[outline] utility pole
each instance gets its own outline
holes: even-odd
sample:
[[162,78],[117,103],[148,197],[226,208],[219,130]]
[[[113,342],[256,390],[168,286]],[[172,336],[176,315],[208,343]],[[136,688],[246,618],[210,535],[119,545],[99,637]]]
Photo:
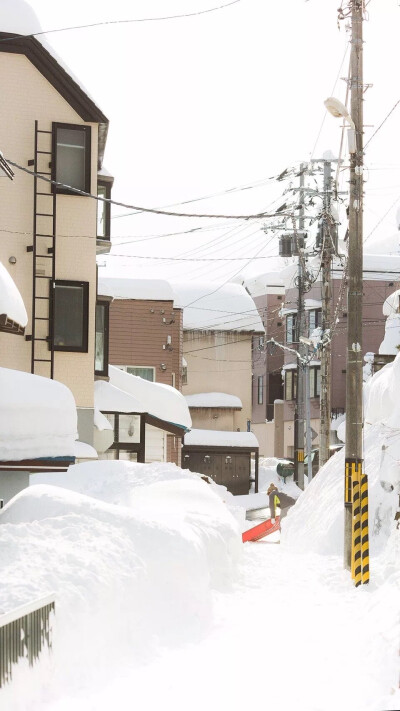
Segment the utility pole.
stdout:
[[[363,279],[363,60],[363,3],[359,0],[351,0],[351,57],[350,64],[351,118],[354,124],[355,140],[355,151],[350,154],[350,190],[348,256],[348,331],[346,387],[346,433],[345,456],[345,495],[344,564],[347,569],[351,569],[356,585],[369,580],[369,560],[365,559],[361,550],[361,522],[357,525],[357,516],[360,517],[359,505],[359,493],[362,474],[363,451],[362,444],[363,424],[362,401],[362,305]],[[362,574],[361,581],[361,559],[363,559]]]
[[330,450],[331,402],[331,344],[329,332],[331,325],[331,305],[332,295],[331,268],[333,248],[333,228],[330,216],[332,181],[331,161],[323,159],[323,166],[324,175],[323,196],[322,245],[321,265],[322,281],[321,293],[322,299],[322,334],[323,340],[321,352],[320,420],[319,466],[323,466],[329,458]]
[[[295,406],[294,431],[294,479],[299,487],[304,490],[304,414],[305,392],[305,374],[304,363],[305,349],[304,344],[300,341],[300,337],[304,334],[305,321],[304,298],[305,275],[304,272],[304,252],[299,245],[298,268],[298,274],[297,278],[298,286],[298,304],[296,330],[296,339],[298,346],[298,351],[301,357],[297,359],[297,382]],[[299,230],[304,231],[305,174],[306,168],[306,164],[301,164],[300,169],[299,210]]]

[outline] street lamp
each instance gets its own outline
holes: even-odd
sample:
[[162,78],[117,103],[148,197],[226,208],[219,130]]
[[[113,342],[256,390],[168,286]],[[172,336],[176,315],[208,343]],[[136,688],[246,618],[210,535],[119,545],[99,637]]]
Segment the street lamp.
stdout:
[[348,139],[349,153],[353,154],[356,152],[355,125],[353,120],[348,110],[344,104],[339,100],[334,97],[329,97],[323,102],[326,108],[335,118],[343,117],[350,127],[347,132],[348,134]]

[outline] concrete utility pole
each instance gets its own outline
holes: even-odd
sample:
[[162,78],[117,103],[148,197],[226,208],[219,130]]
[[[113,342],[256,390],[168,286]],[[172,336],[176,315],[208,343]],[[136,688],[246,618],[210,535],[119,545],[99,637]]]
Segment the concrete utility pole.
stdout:
[[332,181],[331,160],[323,160],[324,181],[323,192],[323,202],[324,214],[322,224],[322,257],[321,261],[322,283],[321,291],[322,299],[322,321],[321,325],[324,341],[321,351],[321,378],[320,401],[320,430],[319,465],[323,466],[329,458],[330,452],[331,402],[331,347],[330,338],[327,332],[331,327],[331,307],[332,293],[331,272],[332,256],[334,248],[333,239],[333,227],[330,216]]
[[[305,372],[304,365],[305,347],[300,341],[300,336],[304,335],[305,327],[304,294],[304,284],[305,280],[304,267],[304,250],[299,250],[297,283],[298,281],[298,304],[296,330],[296,341],[298,345],[299,353],[303,360],[297,359],[297,383],[295,407],[294,432],[294,479],[299,487],[304,490],[304,414],[305,392]],[[304,177],[306,169],[306,164],[301,164],[300,168],[299,213],[299,230],[304,231],[304,213],[305,191],[305,182]]]
[[345,497],[344,565],[349,570],[352,566],[352,526],[353,520],[352,507],[354,488],[354,483],[361,480],[363,453],[362,443],[363,425],[362,398],[362,309],[363,283],[363,61],[363,2],[359,0],[351,0],[351,59],[350,63],[351,117],[355,127],[355,150],[350,157],[350,190],[348,256],[348,333],[347,356],[346,393]]

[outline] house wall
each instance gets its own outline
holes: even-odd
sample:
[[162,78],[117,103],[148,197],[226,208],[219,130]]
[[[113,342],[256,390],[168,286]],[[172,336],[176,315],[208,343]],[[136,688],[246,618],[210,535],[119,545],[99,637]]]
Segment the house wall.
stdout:
[[[110,305],[109,350],[109,363],[113,365],[138,366],[155,367],[155,381],[157,382],[175,386],[178,390],[182,390],[182,310],[174,309],[172,301],[127,300],[115,299]],[[167,343],[167,336],[171,336],[171,348],[163,348]],[[162,369],[161,364],[165,364],[166,370]]]
[[[252,392],[252,423],[263,423],[272,412],[272,407],[267,412],[267,404],[273,404],[275,399],[282,399],[283,393],[281,375],[284,359],[283,350],[276,347],[272,349],[265,343],[273,337],[277,342],[282,343],[284,338],[284,320],[279,314],[283,304],[283,294],[268,294],[252,297],[265,326],[264,346],[260,346],[260,336],[254,336],[252,353],[253,365]],[[258,380],[259,376],[263,376],[263,404],[258,404]],[[275,387],[271,386],[275,379]]]
[[183,332],[183,353],[187,363],[188,382],[183,387],[183,395],[207,392],[221,392],[238,396],[242,403],[242,410],[235,414],[234,430],[247,431],[247,421],[251,420],[251,388],[252,366],[251,354],[252,346],[252,334],[231,331],[223,332],[188,330]]
[[[362,350],[364,355],[368,352],[377,352],[384,336],[385,318],[382,313],[382,307],[385,300],[393,290],[393,281],[364,279],[363,286],[363,337]],[[342,305],[338,312],[338,321],[332,343],[331,380],[332,384],[331,399],[331,408],[345,408],[346,400],[346,363],[347,341],[347,301],[346,294],[342,300]],[[297,303],[297,290],[291,289],[286,292],[285,307],[294,308]],[[332,314],[334,313],[338,300],[341,281],[335,278],[332,287],[333,294],[332,301]],[[284,410],[284,421],[293,419],[294,408],[292,402],[285,401]],[[317,300],[321,299],[320,283],[316,283],[305,297]],[[319,419],[319,398],[311,398],[311,418]],[[293,354],[285,352],[285,362],[294,362]]]
[[[24,55],[2,53],[0,65],[0,84],[3,90],[0,111],[0,145],[5,157],[25,167],[34,156],[34,124],[37,119],[41,130],[51,130],[53,121],[92,126],[92,151],[91,192],[97,194],[97,124],[86,124]],[[55,353],[55,378],[68,386],[73,392],[78,408],[87,409],[90,418],[93,405],[94,338],[96,289],[96,201],[85,197],[66,195],[57,195],[56,278],[89,282],[89,353]],[[32,244],[33,216],[33,177],[15,168],[15,181],[0,181],[0,208],[2,236],[0,242],[0,259],[9,271],[23,298],[29,317],[32,312],[32,254],[26,251],[27,246]],[[30,372],[31,344],[23,338],[0,334],[0,365]],[[45,150],[51,150],[51,136],[43,135],[38,148]],[[39,233],[48,231],[48,219],[41,217],[36,228]],[[45,364],[38,364],[36,374],[49,376],[49,367]],[[48,211],[43,207],[51,202],[51,198],[42,197],[37,211]],[[48,163],[52,156],[42,156],[40,168],[49,170]],[[41,344],[43,357],[48,358],[48,344]],[[16,265],[9,265],[9,256],[16,256]],[[42,268],[48,270],[50,260],[43,260]],[[25,334],[31,334],[31,317]],[[43,288],[47,288],[48,280],[42,280]]]

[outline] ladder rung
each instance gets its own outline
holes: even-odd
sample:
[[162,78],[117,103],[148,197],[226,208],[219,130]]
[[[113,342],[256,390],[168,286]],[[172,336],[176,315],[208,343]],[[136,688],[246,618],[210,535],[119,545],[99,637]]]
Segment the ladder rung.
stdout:
[[51,172],[41,171],[36,171],[38,174],[43,175],[49,175],[53,174]]
[[54,198],[54,195],[51,193],[42,192],[38,192],[35,194],[42,196],[46,196]]
[[44,255],[38,254],[36,254],[36,257],[39,258],[52,258],[53,255],[51,254]]
[[51,280],[52,278],[52,276],[40,275],[35,275],[35,279],[44,279]]
[[50,363],[53,362],[49,359],[38,359],[34,358],[34,362],[45,362]]
[[55,235],[53,234],[48,234],[36,233],[36,237],[45,237],[54,239]]
[[41,130],[37,129],[37,133],[52,134],[52,131],[45,130]]
[[39,317],[35,316],[35,320],[48,321],[50,320],[49,317]]
[[49,302],[50,298],[51,297],[46,296],[35,296],[35,300],[48,300]]
[[53,213],[41,213],[37,212],[36,215],[39,216],[43,216],[54,217]]
[[42,338],[36,338],[36,336],[34,340],[35,342],[37,341],[44,342],[48,342],[50,341],[50,337]]
[[38,150],[37,153],[40,154],[52,155],[52,151],[44,151]]

